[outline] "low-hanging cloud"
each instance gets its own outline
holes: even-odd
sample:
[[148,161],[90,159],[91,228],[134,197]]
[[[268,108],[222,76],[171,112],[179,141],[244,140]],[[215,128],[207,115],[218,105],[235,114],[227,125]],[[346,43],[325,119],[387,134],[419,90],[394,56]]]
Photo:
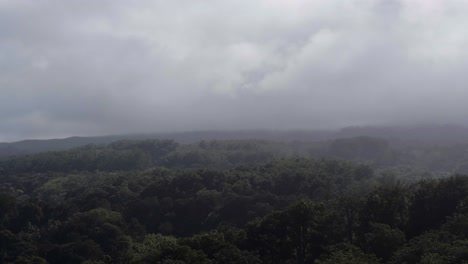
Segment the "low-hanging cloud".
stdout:
[[304,0],[288,1],[276,0],[140,1],[108,0],[30,1],[0,0],[0,140],[141,132],[219,129],[294,129],[335,128],[350,125],[377,125],[423,123],[453,123],[468,124],[467,112],[468,50],[468,2],[461,0],[354,0],[350,1],[328,0]]

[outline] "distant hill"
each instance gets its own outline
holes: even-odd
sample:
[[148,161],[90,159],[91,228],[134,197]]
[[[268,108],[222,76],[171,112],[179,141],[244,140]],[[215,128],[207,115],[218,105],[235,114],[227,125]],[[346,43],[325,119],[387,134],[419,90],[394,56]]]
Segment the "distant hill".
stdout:
[[73,137],[61,139],[35,140],[25,140],[16,142],[8,143],[0,143],[0,156],[7,156],[16,155],[37,153],[41,152],[59,150],[64,150],[86,145],[91,144],[105,144],[126,138],[124,135],[123,137],[117,136],[106,136],[102,137]]
[[384,138],[389,140],[396,139],[407,141],[430,142],[437,144],[449,144],[464,143],[468,142],[468,127],[456,125],[420,125],[418,126],[402,126],[386,127],[380,126],[371,127],[373,126],[363,127],[346,127],[337,133],[337,137],[344,137],[367,136]]
[[331,131],[279,131],[253,130],[251,131],[206,131],[186,132],[164,133],[119,135],[92,137],[74,137],[59,139],[37,140],[26,140],[8,143],[0,143],[0,156],[8,156],[37,153],[47,151],[65,150],[90,144],[106,144],[117,141],[124,140],[164,139],[171,139],[182,144],[188,144],[198,142],[202,140],[231,140],[254,139],[259,139],[279,141],[290,141],[294,140],[301,141],[318,141],[332,138],[335,132]]
[[65,150],[90,144],[106,144],[117,141],[124,140],[165,139],[171,139],[182,144],[188,144],[205,140],[233,140],[256,139],[284,142],[296,141],[301,142],[312,142],[361,136],[379,137],[391,141],[413,141],[421,143],[442,144],[468,143],[468,128],[463,126],[449,125],[425,125],[427,126],[402,127],[367,126],[361,127],[347,127],[340,130],[302,130],[290,131],[268,130],[212,131],[200,131],[165,133],[143,134],[118,135],[91,137],[73,137],[61,139],[37,140],[26,140],[8,143],[0,143],[0,157],[7,156],[37,153],[46,151]]

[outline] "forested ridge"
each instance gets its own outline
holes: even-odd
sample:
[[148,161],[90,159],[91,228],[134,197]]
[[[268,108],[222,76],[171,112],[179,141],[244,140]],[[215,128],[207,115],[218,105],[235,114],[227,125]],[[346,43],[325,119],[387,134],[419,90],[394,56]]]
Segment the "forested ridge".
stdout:
[[228,169],[244,164],[266,162],[277,159],[296,157],[337,159],[369,164],[376,169],[396,170],[398,174],[407,171],[418,171],[417,174],[444,175],[458,173],[468,173],[468,144],[432,144],[415,141],[407,142],[391,141],[380,138],[364,136],[314,142],[292,141],[284,142],[264,140],[204,140],[189,144],[182,144],[172,140],[160,140],[154,139],[117,141],[106,144],[91,144],[67,150],[42,152],[41,153],[11,156],[0,158],[0,173],[9,174],[26,172],[75,171],[93,171],[97,170],[106,171],[147,169],[156,166],[163,166],[169,168],[200,168],[213,167],[223,169]]
[[382,126],[346,127],[340,130],[291,130],[287,131],[275,130],[253,130],[219,131],[214,130],[201,131],[143,134],[114,135],[90,137],[72,137],[59,139],[33,140],[25,140],[14,142],[0,142],[0,157],[28,154],[50,151],[56,151],[67,150],[91,144],[107,144],[118,141],[155,140],[171,139],[180,144],[190,144],[197,143],[204,140],[208,141],[245,140],[257,139],[266,141],[287,142],[297,141],[304,143],[321,142],[347,138],[360,137],[370,137],[384,139],[393,143],[402,141],[406,143],[445,145],[465,144],[468,140],[468,127],[452,125],[431,125],[421,126],[410,127],[388,127]]
[[279,142],[264,140],[221,140],[182,144],[169,140],[119,141],[101,145],[89,145],[73,149],[7,157],[0,160],[0,263],[464,263],[468,258],[468,177],[454,172],[463,172],[466,149],[463,145],[394,145],[383,139],[368,137],[357,137],[319,142]]

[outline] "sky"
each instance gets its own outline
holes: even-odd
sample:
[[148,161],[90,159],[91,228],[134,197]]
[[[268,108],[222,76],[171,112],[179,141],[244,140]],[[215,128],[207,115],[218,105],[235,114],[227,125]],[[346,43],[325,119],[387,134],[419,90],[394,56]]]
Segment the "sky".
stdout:
[[19,139],[178,131],[247,129],[333,129],[348,126],[442,123],[468,124],[468,0],[275,0],[136,0],[0,0],[0,141],[11,141]]

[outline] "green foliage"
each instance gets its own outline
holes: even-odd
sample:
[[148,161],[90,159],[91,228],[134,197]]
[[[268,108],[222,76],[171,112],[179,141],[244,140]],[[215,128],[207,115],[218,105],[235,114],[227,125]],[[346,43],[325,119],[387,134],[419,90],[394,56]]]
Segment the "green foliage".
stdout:
[[313,263],[320,264],[377,264],[381,262],[374,256],[376,255],[368,254],[364,253],[360,248],[355,246],[351,244],[343,244],[339,244],[331,246],[326,250],[330,253],[325,254],[319,259]]
[[371,226],[371,232],[365,234],[364,236],[365,244],[364,248],[366,248],[368,252],[372,252],[378,257],[386,261],[393,255],[396,250],[403,246],[406,241],[404,233],[400,230],[389,226],[385,224],[372,223]]
[[272,259],[263,259],[267,261],[285,260],[293,258],[299,263],[304,263],[312,261],[320,254],[325,242],[324,235],[320,230],[325,225],[324,220],[324,213],[325,209],[322,204],[318,204],[306,201],[302,201],[292,205],[282,212],[275,212],[255,221],[251,223],[248,229],[248,238],[250,243],[265,256],[267,256]]
[[369,224],[374,223],[381,223],[389,225],[390,227],[404,229],[407,227],[408,217],[409,193],[406,187],[399,184],[391,185],[380,186],[366,196],[365,202],[362,208],[363,212],[362,227],[364,230],[369,227]]
[[432,231],[414,238],[409,241],[408,244],[398,250],[393,257],[391,263],[414,263],[418,264],[435,263],[465,263],[468,257],[468,240],[457,240],[454,235],[441,231]]
[[459,209],[461,209],[465,202],[468,195],[468,177],[455,176],[438,181],[434,180],[424,180],[415,185],[414,198],[410,210],[410,225],[411,235],[417,235],[421,234],[426,230],[439,227],[443,223],[445,219],[453,214]]
[[212,263],[202,252],[180,244],[176,238],[164,236],[159,234],[151,234],[146,236],[141,243],[135,243],[132,249],[133,251],[130,263],[202,263]]

